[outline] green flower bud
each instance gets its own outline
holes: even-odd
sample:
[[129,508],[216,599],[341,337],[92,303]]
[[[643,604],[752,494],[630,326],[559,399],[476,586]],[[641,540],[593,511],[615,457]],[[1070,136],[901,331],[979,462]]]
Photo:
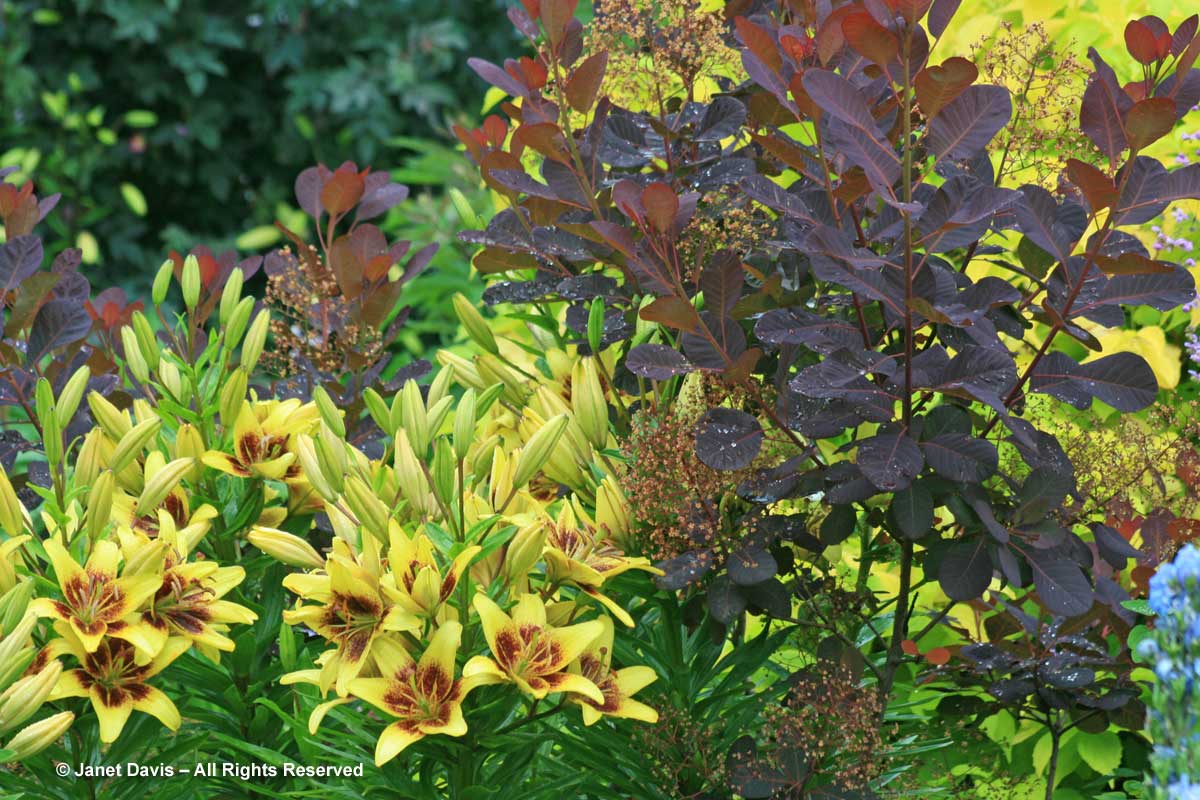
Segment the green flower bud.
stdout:
[[344,489],[344,499],[362,527],[382,543],[388,543],[388,525],[389,513],[388,509],[363,480],[355,474],[346,479]]
[[231,350],[240,342],[250,320],[250,316],[253,311],[256,300],[252,297],[244,297],[237,304],[231,313],[228,321],[224,326],[224,345]]
[[580,359],[572,368],[571,393],[571,405],[574,416],[588,441],[597,449],[602,449],[607,444],[609,428],[608,407],[594,358],[585,357]]
[[114,440],[120,440],[132,427],[127,413],[122,411],[97,392],[93,391],[88,394],[88,402],[92,415],[107,435]]
[[462,293],[456,293],[452,299],[453,307],[456,314],[471,340],[485,351],[494,355],[500,353],[494,337],[486,321],[472,303]]
[[18,499],[14,489],[4,469],[0,466],[0,526],[10,536],[17,536],[24,532],[24,508]]
[[341,410],[336,405],[324,387],[318,385],[313,392],[313,397],[323,422],[340,437],[346,437],[346,430]]
[[566,429],[570,419],[567,414],[560,414],[541,426],[529,439],[520,451],[514,472],[513,485],[516,488],[524,487],[542,468],[550,458],[556,445]]
[[221,416],[222,425],[228,430],[232,429],[245,401],[248,382],[248,373],[244,367],[240,366],[231,372],[229,377],[222,388],[219,399],[219,412]]
[[299,434],[294,441],[294,448],[302,471],[311,486],[328,502],[336,502],[338,494],[325,478],[325,471],[319,459],[313,439],[306,434]]
[[62,673],[62,663],[55,659],[50,661],[37,673],[22,678],[10,686],[0,697],[0,734],[13,729],[27,720],[43,705]]
[[244,274],[242,269],[239,267],[232,270],[223,289],[219,307],[219,321],[221,325],[226,325],[240,301],[244,280]]
[[270,314],[268,310],[264,309],[258,313],[250,327],[242,346],[241,357],[241,364],[248,372],[252,372],[256,365],[265,345],[270,322]]
[[[36,587],[33,578],[27,578],[12,586],[0,599],[0,631],[9,631],[17,627],[26,616],[29,603],[33,598]],[[5,684],[0,680],[0,687]]]
[[144,383],[149,380],[149,366],[144,358],[135,333],[130,326],[121,327],[121,337],[126,365],[130,372],[137,381]]
[[84,391],[91,376],[90,369],[85,365],[76,370],[64,386],[56,405],[55,410],[60,426],[65,429],[76,412],[82,400]]
[[434,446],[433,459],[430,471],[432,478],[433,488],[441,502],[449,507],[456,504],[455,477],[455,460],[453,451],[449,442],[445,437],[435,439]]
[[152,289],[152,303],[157,306],[163,303],[169,290],[170,284],[173,276],[174,264],[172,260],[168,259],[163,262],[155,276]]
[[49,381],[43,377],[38,379],[35,389],[35,410],[40,421],[44,422],[55,413],[55,404],[53,391]]
[[393,427],[403,427],[416,454],[419,458],[425,453],[429,443],[430,432],[424,398],[422,397],[419,384],[413,380],[409,380],[403,385],[399,398],[399,406],[400,416],[398,420],[393,416]]
[[13,760],[18,761],[31,757],[57,741],[64,736],[73,723],[75,716],[73,712],[65,711],[46,718],[23,729],[6,744],[4,748],[11,752]]
[[320,569],[325,566],[325,559],[304,539],[281,530],[260,526],[254,526],[247,537],[251,544],[282,563],[303,568]]
[[587,330],[588,343],[593,354],[598,356],[601,351],[604,323],[604,303],[602,297],[595,297],[592,302],[589,311]]
[[455,411],[453,434],[453,442],[455,457],[460,460],[465,458],[473,441],[476,423],[476,393],[474,389],[467,389],[462,396]]
[[157,419],[149,419],[131,428],[120,440],[115,448],[109,465],[113,472],[119,473],[139,456],[158,433],[161,427],[161,422]]
[[[88,497],[87,506],[87,534],[90,541],[95,542],[102,538],[111,520],[112,510],[112,499],[115,483],[115,475],[110,469],[99,474],[92,484]],[[150,512],[139,505],[138,514],[145,514]]]
[[185,260],[182,272],[181,284],[184,301],[188,310],[192,310],[198,305],[201,286],[201,279],[198,259],[193,255],[188,255]]
[[159,363],[160,347],[152,328],[146,316],[139,311],[135,311],[132,316],[131,320],[140,350],[150,370],[156,369]]
[[367,388],[363,393],[364,404],[375,423],[390,436],[396,431],[392,428],[390,420],[391,416],[389,407],[380,395],[373,388]]
[[151,514],[164,501],[167,496],[179,483],[182,479],[195,465],[195,460],[191,458],[180,458],[167,463],[155,472],[146,482],[137,502],[137,506],[139,514]]

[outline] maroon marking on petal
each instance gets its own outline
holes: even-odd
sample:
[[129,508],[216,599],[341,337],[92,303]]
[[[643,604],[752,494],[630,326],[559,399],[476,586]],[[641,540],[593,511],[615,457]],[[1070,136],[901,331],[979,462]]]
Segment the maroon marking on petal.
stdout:
[[512,629],[506,628],[497,633],[495,639],[495,655],[499,663],[506,669],[512,669],[518,662],[525,649],[525,644]]
[[442,582],[439,594],[439,600],[444,601],[450,597],[454,591],[457,584],[457,579],[453,573],[450,573]]

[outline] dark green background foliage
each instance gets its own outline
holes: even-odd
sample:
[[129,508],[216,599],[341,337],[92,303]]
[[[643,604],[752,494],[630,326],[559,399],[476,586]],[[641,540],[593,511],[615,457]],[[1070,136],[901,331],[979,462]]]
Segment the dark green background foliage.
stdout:
[[[101,267],[90,269],[92,279],[142,288],[169,247],[185,250],[198,243],[229,246],[238,233],[275,221],[281,202],[294,206],[292,183],[298,171],[318,161],[335,166],[346,158],[381,168],[406,164],[415,149],[425,160],[404,177],[409,183],[454,184],[457,159],[432,158],[422,139],[446,140],[449,123],[478,110],[481,88],[475,76],[460,67],[467,55],[502,53],[513,48],[511,28],[494,24],[503,4],[498,0],[262,0],[186,3],[181,0],[18,0],[0,5],[0,56],[4,78],[0,85],[0,153],[36,149],[41,156],[32,171],[40,196],[60,191],[65,199],[42,231],[51,252],[73,243],[80,230],[90,230],[98,240]],[[437,211],[416,213],[421,225],[436,224]],[[136,195],[130,201],[126,184],[137,188],[146,201],[143,215]],[[400,213],[387,227],[402,226],[412,213]]]

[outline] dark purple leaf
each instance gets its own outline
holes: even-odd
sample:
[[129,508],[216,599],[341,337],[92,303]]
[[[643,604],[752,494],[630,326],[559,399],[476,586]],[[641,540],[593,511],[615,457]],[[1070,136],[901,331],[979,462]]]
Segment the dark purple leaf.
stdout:
[[373,191],[368,191],[360,201],[356,214],[356,221],[361,222],[372,219],[384,213],[407,198],[409,194],[409,188],[401,184],[389,181]]
[[738,586],[729,577],[723,575],[715,579],[708,590],[706,599],[709,611],[716,620],[722,624],[727,626],[731,624],[745,611],[747,604],[746,598],[741,594]]
[[509,74],[502,68],[483,59],[472,57],[467,60],[468,66],[487,82],[514,97],[529,98],[529,90]]
[[750,465],[758,455],[764,436],[761,424],[754,416],[738,410],[722,407],[710,409],[698,423],[696,431],[696,453],[701,462],[714,469],[727,471],[742,469]]
[[927,462],[936,473],[955,481],[967,483],[979,483],[994,474],[998,465],[998,453],[995,445],[989,441],[954,432],[946,432],[921,443],[921,447]]
[[1080,567],[1072,561],[1057,555],[1053,551],[1033,552],[1030,562],[1035,587],[1043,604],[1053,613],[1068,617],[1080,616],[1090,610],[1094,597],[1094,591]]
[[77,342],[87,336],[92,327],[92,321],[83,304],[72,300],[56,299],[48,302],[40,308],[34,320],[29,336],[27,352],[27,363],[33,365],[52,350]]
[[856,463],[865,477],[881,490],[894,492],[906,488],[920,472],[924,462],[921,450],[913,439],[903,432],[885,431],[858,443]]
[[1072,308],[1071,316],[1082,315],[1095,308],[1108,305],[1146,305],[1161,311],[1166,311],[1192,301],[1196,296],[1196,285],[1193,277],[1187,270],[1180,268],[1165,273],[1117,275],[1111,278],[1093,301]]
[[682,354],[670,347],[658,344],[641,344],[631,350],[626,359],[626,366],[629,371],[637,375],[654,380],[667,380],[673,376],[687,374],[695,369]]
[[22,235],[13,238],[0,246],[0,292],[9,292],[16,288],[23,281],[39,269],[43,258],[43,246],[40,238],[34,235]]
[[1143,554],[1135,548],[1116,530],[1106,525],[1098,523],[1092,525],[1092,532],[1099,556],[1116,570],[1121,570],[1125,568],[1128,558],[1139,559]]
[[891,519],[904,537],[910,540],[919,539],[929,532],[933,525],[934,502],[922,479],[912,483],[909,487],[894,494],[889,509]]
[[934,0],[927,17],[927,23],[930,34],[940,39],[960,5],[962,0]]
[[955,541],[950,544],[938,568],[938,583],[949,599],[960,601],[967,601],[979,598],[991,583],[993,575],[993,567],[988,551],[987,541],[984,537],[978,536],[973,538]]
[[307,213],[315,219],[319,218],[323,212],[320,197],[323,181],[320,167],[309,167],[301,172],[297,177],[294,184],[294,190],[298,205]]
[[849,505],[834,505],[821,523],[819,530],[819,536],[822,543],[827,546],[832,546],[840,543],[848,538],[854,533],[857,523],[857,515],[853,507]]
[[1086,408],[1092,398],[1096,398],[1118,410],[1128,412],[1138,411],[1154,402],[1158,388],[1157,380],[1151,368],[1141,356],[1127,352],[1117,353],[1080,365],[1064,353],[1055,352],[1042,359],[1037,366],[1031,378],[1030,387],[1032,391],[1048,394],[1080,408]]
[[778,565],[771,553],[764,549],[756,548],[741,548],[733,553],[729,558],[727,565],[728,574],[735,584],[746,586],[762,583],[774,577],[778,569]]
[[1012,103],[1008,90],[1000,86],[977,85],[969,87],[945,108],[929,123],[929,138],[930,148],[938,158],[968,159],[981,152],[1001,129],[1008,124],[1012,114]]
[[1089,55],[1096,67],[1096,72],[1084,92],[1080,108],[1080,128],[1110,160],[1115,160],[1127,146],[1122,120],[1133,104],[1133,100],[1123,90],[1114,72],[1103,60],[1094,48],[1089,48]]

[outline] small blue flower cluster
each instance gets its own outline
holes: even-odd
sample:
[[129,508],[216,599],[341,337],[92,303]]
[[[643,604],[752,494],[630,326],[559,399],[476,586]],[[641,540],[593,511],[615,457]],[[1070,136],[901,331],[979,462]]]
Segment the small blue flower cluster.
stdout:
[[1156,746],[1151,761],[1151,797],[1163,800],[1200,800],[1200,736],[1196,733],[1200,722],[1200,567],[1200,548],[1190,544],[1181,549],[1173,562],[1161,566],[1150,581],[1149,606],[1156,616],[1154,636],[1143,641],[1139,647],[1139,654],[1153,663],[1156,677],[1148,719],[1149,732]]

